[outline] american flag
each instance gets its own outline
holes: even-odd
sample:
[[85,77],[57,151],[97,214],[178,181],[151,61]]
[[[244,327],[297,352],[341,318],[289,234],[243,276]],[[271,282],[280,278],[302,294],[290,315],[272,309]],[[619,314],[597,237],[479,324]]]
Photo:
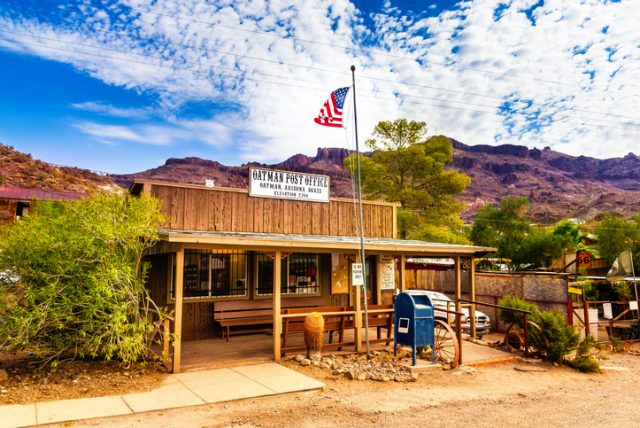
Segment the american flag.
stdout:
[[315,123],[325,126],[334,127],[342,127],[342,113],[343,107],[349,88],[350,87],[343,87],[332,92],[330,96],[321,109],[318,117],[314,118]]

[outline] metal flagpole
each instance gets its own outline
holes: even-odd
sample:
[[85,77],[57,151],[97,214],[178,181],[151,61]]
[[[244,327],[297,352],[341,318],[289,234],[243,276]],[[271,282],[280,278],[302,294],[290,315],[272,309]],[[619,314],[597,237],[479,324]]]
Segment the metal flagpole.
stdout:
[[351,65],[353,94],[354,111],[355,133],[357,167],[357,188],[359,211],[360,235],[360,257],[363,268],[363,283],[364,307],[366,355],[369,356],[369,336],[367,290],[367,281],[364,242],[363,211],[362,206],[361,180],[360,171],[360,157],[358,137],[357,115],[356,104],[355,69],[355,65]]
[[630,255],[629,255],[631,263],[632,270],[633,280],[635,295],[636,302],[638,302],[638,294],[636,278],[634,265],[633,260],[633,254],[630,249],[629,251]]

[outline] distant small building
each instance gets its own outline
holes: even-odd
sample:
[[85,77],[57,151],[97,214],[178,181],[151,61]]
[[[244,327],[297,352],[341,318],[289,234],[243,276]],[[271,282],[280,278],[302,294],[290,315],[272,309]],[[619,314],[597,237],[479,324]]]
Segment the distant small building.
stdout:
[[33,189],[13,187],[0,187],[0,224],[10,223],[25,216],[34,202],[40,200],[76,200],[88,197],[88,194],[79,192],[70,192],[54,190],[49,190]]

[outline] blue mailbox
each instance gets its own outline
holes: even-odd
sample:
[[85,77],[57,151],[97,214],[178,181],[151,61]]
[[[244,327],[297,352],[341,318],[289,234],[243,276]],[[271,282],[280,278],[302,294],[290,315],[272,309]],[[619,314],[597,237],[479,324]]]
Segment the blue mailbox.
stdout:
[[432,363],[435,363],[434,340],[434,311],[433,306],[426,292],[422,290],[411,290],[399,294],[396,298],[394,304],[394,356],[398,345],[412,346],[412,362],[415,367],[416,363],[416,348],[419,346],[430,346],[432,350]]

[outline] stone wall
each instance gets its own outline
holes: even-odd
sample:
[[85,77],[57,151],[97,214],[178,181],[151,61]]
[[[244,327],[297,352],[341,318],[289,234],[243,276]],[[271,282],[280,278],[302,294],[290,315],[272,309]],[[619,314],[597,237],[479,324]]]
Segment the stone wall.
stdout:
[[[476,290],[476,301],[492,304],[498,304],[499,299],[506,295],[515,295],[531,303],[535,303],[541,310],[558,310],[567,318],[568,284],[568,275],[555,273],[525,272],[512,273],[500,272],[475,272]],[[455,275],[453,269],[443,271],[435,271],[425,270],[421,271],[407,270],[407,288],[429,289],[443,292],[453,298],[455,294]],[[504,330],[506,326],[499,324],[496,315],[495,308],[477,305],[477,309],[490,316],[493,330]],[[462,270],[461,277],[462,298],[470,299],[470,288],[469,271]]]
[[[558,310],[567,318],[568,284],[568,275],[551,273],[552,274],[533,272],[527,273],[476,272],[476,300],[497,305],[500,298],[506,295],[515,295],[531,303],[535,303],[541,310]],[[476,308],[490,316],[492,323],[492,329],[504,329],[507,327],[498,322],[494,308],[482,306]]]

